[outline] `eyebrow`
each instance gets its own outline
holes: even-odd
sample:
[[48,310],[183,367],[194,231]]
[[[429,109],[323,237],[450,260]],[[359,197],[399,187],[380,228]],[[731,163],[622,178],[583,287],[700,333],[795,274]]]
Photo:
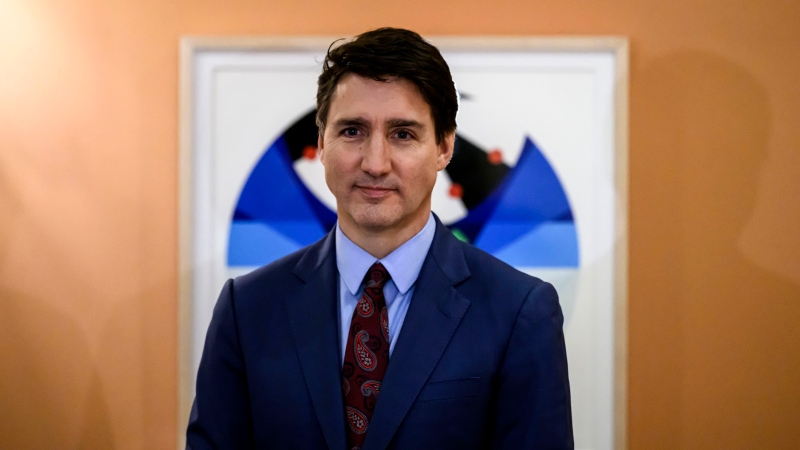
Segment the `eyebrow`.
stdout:
[[360,126],[363,126],[367,124],[366,120],[362,118],[342,118],[337,120],[334,124],[337,127]]
[[394,127],[400,127],[411,128],[424,129],[425,127],[423,123],[413,120],[406,119],[402,119],[396,118],[398,119],[391,119],[387,122],[389,126]]
[[[400,127],[422,129],[426,128],[424,124],[415,120],[397,118],[387,120],[388,125],[395,128]],[[358,117],[349,118],[345,117],[335,121],[334,126],[336,127],[365,126],[370,123],[364,118]]]

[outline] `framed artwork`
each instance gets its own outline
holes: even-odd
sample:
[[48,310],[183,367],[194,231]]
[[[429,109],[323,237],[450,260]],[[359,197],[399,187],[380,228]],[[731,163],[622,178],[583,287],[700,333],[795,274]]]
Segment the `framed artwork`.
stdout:
[[[551,282],[557,289],[564,314],[576,449],[617,449],[626,447],[627,283],[627,40],[620,38],[574,38],[430,37],[449,63],[460,97],[456,145],[451,164],[438,175],[431,207],[454,234],[523,271]],[[193,396],[195,374],[216,299],[225,281],[293,252],[323,237],[336,223],[335,200],[327,188],[316,148],[315,101],[316,81],[326,49],[337,38],[195,38],[182,40],[181,101],[179,420],[181,437]]]

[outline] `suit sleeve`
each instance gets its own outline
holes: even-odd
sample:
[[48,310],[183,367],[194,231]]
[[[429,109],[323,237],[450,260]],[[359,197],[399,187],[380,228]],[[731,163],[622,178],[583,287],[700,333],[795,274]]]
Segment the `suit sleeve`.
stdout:
[[187,448],[196,450],[207,449],[246,449],[253,448],[253,430],[250,404],[243,356],[239,340],[235,307],[233,281],[229,280],[224,287],[215,307],[212,319],[208,330],[197,377],[196,394],[187,431]]
[[565,344],[563,330],[563,318],[556,291],[549,283],[541,282],[529,292],[518,314],[505,356],[498,383],[493,427],[492,447],[499,449],[574,449],[569,385]]

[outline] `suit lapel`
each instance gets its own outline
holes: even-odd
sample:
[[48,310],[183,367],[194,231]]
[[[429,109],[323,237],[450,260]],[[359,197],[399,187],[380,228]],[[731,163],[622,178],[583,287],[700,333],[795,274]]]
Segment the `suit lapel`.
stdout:
[[381,387],[380,398],[376,406],[363,449],[382,449],[386,448],[444,352],[462,318],[471,303],[452,287],[470,275],[461,248],[449,230],[442,225],[437,218],[437,231],[417,281],[414,293],[397,343],[391,357],[389,366]]
[[294,273],[305,282],[293,297],[287,299],[287,309],[294,340],[303,373],[317,417],[321,425],[328,447],[332,449],[341,449],[345,442],[345,427],[340,376],[337,299],[337,280],[338,274],[335,255],[334,233],[329,233],[328,237],[319,244],[312,247],[297,264]]

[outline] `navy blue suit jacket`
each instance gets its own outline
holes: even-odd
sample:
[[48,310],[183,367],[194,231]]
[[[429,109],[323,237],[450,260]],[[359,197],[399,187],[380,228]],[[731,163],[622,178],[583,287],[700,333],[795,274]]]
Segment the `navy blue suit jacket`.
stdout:
[[[407,315],[389,364],[363,449],[564,449],[574,447],[566,355],[562,328],[563,318],[553,286],[524,274],[456,238],[437,220],[436,234],[420,273]],[[345,449],[345,434],[337,305],[338,279],[333,232],[326,239],[226,284],[215,307],[198,372],[196,396],[187,433],[187,447],[194,449],[248,449],[252,448]]]

